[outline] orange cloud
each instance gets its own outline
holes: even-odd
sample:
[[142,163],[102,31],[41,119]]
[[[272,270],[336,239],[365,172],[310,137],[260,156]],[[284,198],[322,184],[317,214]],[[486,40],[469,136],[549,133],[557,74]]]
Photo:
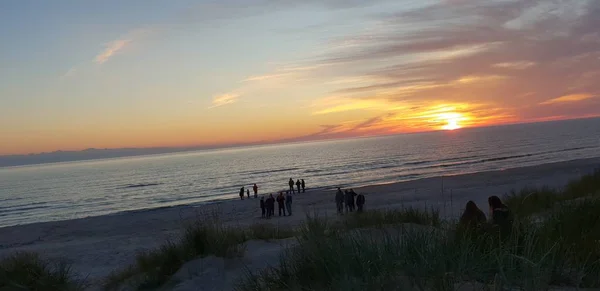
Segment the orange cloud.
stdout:
[[567,95],[552,99],[540,103],[540,105],[548,105],[564,103],[569,102],[577,102],[593,98],[596,96],[589,94],[570,94],[572,95]]

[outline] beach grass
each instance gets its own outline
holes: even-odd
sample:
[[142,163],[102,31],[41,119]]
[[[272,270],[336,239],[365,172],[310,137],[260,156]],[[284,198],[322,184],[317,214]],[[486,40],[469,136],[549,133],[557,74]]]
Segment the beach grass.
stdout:
[[[308,214],[303,225],[295,229],[280,227],[268,223],[256,224],[242,228],[225,226],[214,219],[189,226],[179,241],[166,243],[159,249],[139,254],[136,264],[111,275],[105,286],[107,290],[113,290],[127,282],[133,282],[139,291],[163,286],[187,262],[204,256],[233,257],[244,255],[244,242],[254,239],[272,240],[296,237],[299,245],[284,252],[280,267],[252,272],[237,286],[238,291],[261,290],[401,290],[454,290],[464,284],[474,284],[476,290],[496,290],[517,287],[527,290],[547,290],[551,285],[593,288],[600,288],[600,209],[600,199],[594,199],[594,195],[600,193],[600,170],[569,183],[564,189],[536,188],[524,189],[505,198],[505,202],[515,214],[515,222],[509,235],[502,235],[489,229],[475,232],[461,232],[455,224],[441,219],[439,209],[424,210],[413,208],[390,210],[376,210],[343,215],[333,219]],[[541,220],[533,214],[545,213]]]
[[578,179],[571,181],[562,189],[552,189],[547,187],[535,188],[525,188],[519,191],[513,191],[503,198],[504,203],[509,206],[515,215],[524,216],[535,214],[551,209],[561,202],[600,195],[600,169],[596,169],[593,173],[585,175]]
[[346,229],[351,229],[367,227],[382,227],[390,224],[409,223],[413,223],[423,225],[428,225],[437,227],[441,225],[440,211],[436,209],[432,208],[428,210],[423,210],[411,207],[400,209],[391,209],[368,211],[361,213],[354,213],[354,215],[348,215],[342,220],[342,223]]
[[[600,210],[600,204],[567,205],[561,212],[541,225],[527,221],[515,222],[512,233],[501,239],[495,231],[458,235],[454,228],[442,229],[431,227],[400,227],[395,231],[351,233],[340,231],[325,232],[325,222],[316,220],[306,225],[297,247],[289,250],[281,257],[281,266],[249,274],[237,287],[237,291],[264,290],[455,290],[463,284],[477,284],[476,290],[501,290],[508,287],[519,287],[525,290],[546,290],[551,286],[566,286],[596,288],[600,287],[600,267],[598,259],[597,216],[592,210]],[[566,225],[555,228],[562,218],[576,216]],[[582,226],[581,230],[566,232],[576,223]],[[592,232],[591,236],[581,236],[582,232]]]
[[37,253],[19,252],[5,258],[0,261],[0,290],[22,290],[75,291],[84,290],[85,286],[83,282],[74,278],[70,265],[64,262],[53,262],[43,259]]
[[274,240],[300,236],[307,236],[318,229],[323,233],[338,232],[351,229],[363,227],[381,226],[400,223],[412,223],[428,225],[440,225],[439,211],[426,211],[410,208],[402,210],[370,211],[343,216],[340,221],[332,221],[316,216],[308,216],[304,225],[297,229],[282,227],[267,223],[255,224],[244,228],[223,226],[214,215],[209,215],[210,219],[188,226],[179,241],[170,241],[155,250],[139,253],[136,259],[136,264],[115,272],[107,277],[104,286],[106,290],[116,290],[124,284],[133,284],[139,290],[145,290],[159,287],[167,283],[170,279],[185,263],[201,257],[212,255],[219,257],[230,257],[243,256],[243,243],[249,240]]
[[186,263],[195,259],[211,255],[229,258],[243,256],[244,250],[243,243],[252,239],[271,240],[292,237],[297,233],[292,229],[288,229],[268,224],[256,224],[244,229],[225,226],[213,217],[211,219],[189,225],[185,230],[180,240],[167,242],[157,249],[137,254],[135,265],[117,271],[108,276],[103,287],[107,290],[115,290],[125,284],[133,285],[139,290],[146,290],[159,287],[167,283],[176,272]]

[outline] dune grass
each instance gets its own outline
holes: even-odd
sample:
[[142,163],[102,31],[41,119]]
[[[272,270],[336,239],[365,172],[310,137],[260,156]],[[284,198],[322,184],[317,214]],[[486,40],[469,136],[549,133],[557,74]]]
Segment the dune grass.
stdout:
[[181,239],[175,242],[170,241],[164,244],[158,249],[138,254],[135,265],[113,273],[105,281],[105,290],[115,290],[124,284],[132,284],[139,290],[145,290],[162,286],[187,262],[204,256],[213,255],[220,257],[228,257],[243,256],[243,243],[251,239],[268,240],[289,238],[305,233],[306,228],[314,231],[319,224],[324,232],[339,231],[363,227],[380,226],[398,223],[413,223],[431,225],[439,225],[440,220],[438,211],[423,211],[411,208],[403,210],[370,211],[358,214],[346,215],[342,217],[341,221],[329,221],[325,219],[308,217],[307,222],[298,229],[285,228],[266,223],[252,225],[246,228],[226,227],[214,217],[208,221],[195,224],[187,227]]
[[380,227],[391,224],[407,223],[411,223],[434,226],[440,226],[441,224],[440,212],[436,209],[425,210],[409,207],[410,208],[396,209],[392,209],[368,211],[347,216],[341,221],[345,229],[350,229],[368,227]]
[[[166,243],[159,249],[139,254],[135,265],[114,274],[107,280],[106,289],[112,290],[128,282],[134,284],[139,291],[163,286],[186,262],[205,256],[236,257],[244,254],[243,242],[253,239],[267,240],[297,237],[300,244],[283,255],[280,268],[263,270],[248,276],[238,287],[239,291],[258,290],[399,290],[410,288],[420,290],[452,290],[464,283],[480,284],[478,289],[500,290],[505,287],[519,287],[526,290],[543,290],[553,285],[600,288],[600,205],[600,201],[589,198],[600,191],[600,170],[570,183],[562,190],[544,188],[523,190],[506,197],[505,202],[517,216],[511,235],[502,238],[495,232],[488,231],[473,233],[457,232],[456,226],[442,221],[438,210],[403,209],[370,211],[345,215],[335,220],[309,216],[299,229],[280,228],[267,223],[253,225],[243,229],[227,227],[213,220],[188,227],[180,240]],[[387,231],[391,226],[408,224],[420,224],[424,227],[403,227],[398,231]],[[547,212],[543,221],[532,222],[531,214]],[[376,232],[348,231],[354,229],[375,229]]]
[[75,279],[69,265],[63,262],[54,263],[47,260],[43,259],[36,253],[20,252],[6,258],[0,261],[0,290],[21,290],[74,291],[84,290],[85,285],[80,281]]
[[285,238],[294,236],[295,232],[290,229],[285,229],[269,224],[258,224],[244,229],[225,226],[215,219],[196,223],[187,227],[179,241],[168,241],[156,250],[138,253],[135,265],[126,268],[112,273],[105,281],[104,290],[115,290],[126,283],[141,291],[159,287],[167,283],[170,279],[184,264],[197,258],[212,255],[220,257],[231,257],[242,256],[244,251],[243,242],[253,239],[260,239],[264,240]]
[[[377,212],[351,217],[342,223],[350,228],[356,227],[389,226],[387,222],[401,223],[418,221],[422,224],[433,226],[428,228],[404,228],[398,232],[389,232],[382,228],[380,233],[366,232],[355,232],[351,235],[343,228],[331,229],[326,221],[314,219],[308,221],[299,238],[299,245],[282,255],[280,267],[250,273],[237,287],[237,291],[264,290],[455,290],[463,284],[473,284],[475,290],[503,290],[517,287],[523,290],[546,290],[553,286],[568,286],[578,288],[600,288],[600,200],[593,196],[600,193],[600,170],[573,181],[560,191],[545,188],[524,190],[507,198],[505,202],[517,214],[510,234],[503,236],[493,229],[487,228],[472,232],[457,231],[459,226],[443,224],[441,228],[438,212],[409,214],[389,214]],[[543,220],[533,220],[531,214],[546,212]],[[416,216],[420,219],[403,219]]]
[[505,196],[503,200],[505,204],[509,206],[514,213],[521,216],[527,216],[551,209],[558,203],[565,201],[588,197],[600,194],[600,169],[596,169],[593,173],[583,176],[579,179],[569,182],[564,188],[559,190],[546,187],[536,188],[526,188],[519,191],[514,191],[510,194]]
[[[326,232],[327,226],[325,221],[313,220],[308,222],[299,239],[299,246],[290,250],[282,256],[280,267],[251,274],[237,286],[237,291],[265,290],[454,290],[462,284],[474,282],[481,285],[477,289],[501,290],[506,287],[519,287],[525,290],[546,290],[552,285],[599,288],[600,268],[598,253],[598,219],[599,201],[577,205],[567,206],[543,224],[532,224],[527,221],[515,222],[512,233],[504,239],[500,239],[496,231],[457,236],[454,228],[445,231],[435,228],[404,228],[399,232],[382,232],[376,236],[371,233],[352,235],[340,230]],[[572,229],[575,224],[582,228],[576,230]]]

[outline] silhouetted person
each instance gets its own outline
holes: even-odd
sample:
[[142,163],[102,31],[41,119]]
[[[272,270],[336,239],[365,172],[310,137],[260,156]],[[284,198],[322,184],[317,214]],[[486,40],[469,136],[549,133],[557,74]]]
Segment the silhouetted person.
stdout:
[[282,216],[282,212],[283,212],[283,216],[286,216],[286,212],[284,202],[285,204],[285,197],[283,196],[283,192],[282,192],[278,195],[277,199],[279,212],[279,216]]
[[267,217],[269,218],[274,215],[274,208],[275,200],[272,194],[271,193],[269,197],[266,201],[267,213]]
[[365,198],[363,194],[359,194],[357,197],[356,201],[357,209],[358,213],[363,212],[363,208],[366,201],[365,202]]
[[340,188],[338,186],[335,198],[336,205],[338,213],[341,214],[343,213],[344,205],[344,201],[345,197],[344,194]]
[[254,197],[257,198],[258,196],[258,188],[257,184],[254,184],[253,189],[254,193]]
[[305,180],[303,179],[301,180],[302,192],[305,193],[305,189],[306,185],[305,184]]
[[491,221],[492,226],[497,227],[503,237],[511,233],[512,227],[512,216],[507,206],[503,204],[499,197],[495,196],[488,197],[488,203],[490,208],[491,216]]
[[293,199],[292,198],[292,194],[288,191],[287,191],[285,199],[285,203],[287,210],[288,216],[291,216],[292,214],[292,203]]
[[262,218],[265,218],[266,216],[266,207],[264,199],[264,197],[261,197],[260,202],[260,206],[262,213]]
[[352,200],[353,200],[351,192],[349,190],[345,190],[345,194],[344,196],[345,200],[346,212],[351,212],[353,211],[352,206]]
[[468,201],[459,222],[460,226],[472,229],[472,228],[476,228],[480,226],[486,222],[486,217],[483,211],[478,208],[476,204],[472,201]]
[[355,197],[356,199],[357,193],[352,189],[350,189],[350,206],[352,211],[356,210]]
[[250,189],[247,189],[247,197],[249,200],[250,196]]
[[296,184],[297,188],[297,192],[300,193],[301,191],[301,181],[299,180],[297,180]]
[[242,201],[244,199],[244,195],[245,189],[244,187],[241,187],[239,194],[239,195]]
[[295,193],[294,186],[294,182],[292,178],[291,177],[288,183],[289,185],[289,190],[291,193]]

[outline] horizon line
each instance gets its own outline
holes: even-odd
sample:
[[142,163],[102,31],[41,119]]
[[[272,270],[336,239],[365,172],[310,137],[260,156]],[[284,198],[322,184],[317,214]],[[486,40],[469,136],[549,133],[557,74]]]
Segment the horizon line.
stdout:
[[[126,155],[120,157],[135,156],[141,156],[193,151],[227,149],[260,146],[293,144],[342,140],[383,137],[406,135],[426,133],[451,131],[450,130],[434,129],[432,130],[426,130],[410,132],[393,133],[385,134],[362,135],[343,137],[329,137],[300,140],[294,140],[303,138],[301,137],[283,139],[271,141],[258,141],[254,142],[208,145],[172,146],[138,147],[104,148],[95,148],[95,147],[70,150],[62,150],[60,149],[52,151],[20,154],[0,154],[0,158],[15,157],[30,157],[60,153],[79,153],[92,150],[101,151],[136,150],[163,150],[166,152],[134,155]],[[600,114],[596,116],[592,116],[569,118],[562,119],[516,122],[478,126],[464,127],[457,130],[465,130],[483,128],[488,128],[517,125],[555,122],[575,120],[595,119],[600,118]],[[89,159],[81,159],[81,161],[86,160],[93,160],[94,158]]]

